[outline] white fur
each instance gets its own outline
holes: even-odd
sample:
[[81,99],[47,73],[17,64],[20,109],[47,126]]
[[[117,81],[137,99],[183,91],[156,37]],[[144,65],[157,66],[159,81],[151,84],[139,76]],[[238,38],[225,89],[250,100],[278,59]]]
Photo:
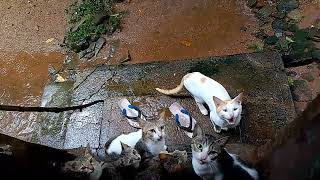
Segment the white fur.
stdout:
[[148,149],[152,155],[156,155],[160,154],[161,151],[166,151],[167,147],[165,144],[165,140],[163,138],[161,141],[157,141],[147,140],[146,145]]
[[114,154],[112,153],[118,154],[120,155],[122,151],[121,142],[128,145],[129,146],[133,148],[134,148],[136,144],[142,137],[142,129],[137,130],[139,131],[128,133],[130,134],[123,134],[114,139],[110,144],[107,150],[108,155],[109,154]]
[[247,171],[250,176],[256,180],[260,179],[258,178],[258,174],[256,170],[254,169],[249,168],[243,164],[238,161],[237,155],[232,154],[228,153],[233,159],[234,160],[234,164],[235,166],[239,166],[246,171]]
[[[208,147],[205,148],[201,151],[203,152],[198,152],[192,151],[192,162],[193,168],[196,174],[204,180],[209,180],[211,179],[218,180],[222,179],[222,174],[220,173],[218,165],[216,161],[211,161],[208,155]],[[201,164],[200,161],[201,159],[206,162],[205,164]]]
[[[198,72],[194,72],[189,74],[189,75],[183,82],[185,87],[193,96],[200,110],[204,115],[209,114],[202,104],[206,103],[210,110],[210,118],[211,122],[217,125],[226,130],[229,128],[232,128],[238,125],[240,121],[242,108],[241,104],[237,103],[228,104],[218,113],[216,109],[216,106],[213,100],[213,96],[214,96],[224,101],[227,100],[231,100],[230,96],[226,90],[221,84],[206,76]],[[230,124],[226,121],[232,117],[236,118],[234,124]],[[201,78],[206,78],[205,83],[201,82]],[[235,107],[238,110],[234,110]],[[226,110],[227,112],[222,111]]]
[[194,157],[192,159],[192,165],[194,170],[196,174],[204,180],[208,180],[212,179],[213,180],[217,180],[222,179],[222,175],[219,170],[218,167],[218,165],[216,161],[210,162],[211,163],[200,164],[200,161]]
[[161,151],[165,151],[167,148],[167,146],[165,144],[165,135],[164,131],[157,127],[153,129],[156,131],[152,133],[152,141],[151,139],[147,139],[145,143],[147,147],[149,152],[153,155],[158,155]]

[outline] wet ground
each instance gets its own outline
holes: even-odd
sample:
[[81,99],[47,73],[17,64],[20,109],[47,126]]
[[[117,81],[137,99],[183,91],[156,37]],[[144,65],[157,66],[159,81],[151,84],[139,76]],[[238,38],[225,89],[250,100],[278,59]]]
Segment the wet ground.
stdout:
[[[246,0],[225,0],[223,6],[220,0],[181,0],[173,1],[159,0],[155,1],[141,0],[122,3],[118,5],[116,9],[128,11],[128,16],[124,19],[122,31],[117,33],[112,37],[107,37],[108,43],[98,56],[98,61],[93,60],[89,63],[85,63],[80,67],[89,67],[97,63],[117,63],[126,56],[129,49],[132,59],[131,63],[136,63],[163,60],[173,60],[209,56],[217,56],[243,53],[253,51],[247,49],[247,45],[256,39],[250,34],[257,30],[257,21],[245,4]],[[66,55],[65,50],[60,47],[66,28],[66,22],[64,11],[69,2],[60,0],[46,1],[24,1],[18,2],[11,0],[0,2],[0,35],[2,39],[0,43],[0,104],[36,106],[40,105],[44,87],[49,82],[48,67],[49,63],[57,68],[61,67]],[[21,138],[30,140],[38,114],[34,113],[24,113],[0,112],[0,125],[2,132]],[[306,17],[302,24],[308,27],[319,15],[319,3],[302,6]],[[114,57],[109,60],[110,47],[116,48]],[[136,91],[144,90],[136,87]],[[144,85],[136,84],[137,87]]]
[[[132,58],[132,63],[147,62],[159,60],[170,60],[215,55],[222,55],[248,52],[245,44],[254,38],[249,34],[255,25],[255,19],[242,1],[236,3],[230,0],[222,6],[220,1],[208,1],[182,0],[171,2],[163,0],[157,1],[145,1],[132,1],[128,3],[119,4],[117,8],[128,11],[129,15],[124,19],[123,30],[108,40],[118,49],[110,62],[117,63],[129,50]],[[0,86],[1,104],[36,106],[40,104],[43,89],[48,81],[48,63],[59,69],[65,58],[65,50],[59,46],[63,39],[66,28],[66,21],[64,11],[69,2],[60,0],[48,1],[24,1],[18,2],[10,0],[0,2],[0,21],[1,25],[0,34],[2,38],[0,45]],[[4,132],[22,138],[26,137],[20,135],[22,131],[31,125],[29,121],[34,115],[27,113],[13,113],[9,112],[0,114],[2,118],[1,128]],[[100,62],[105,63],[110,47],[110,43],[102,51],[99,56]],[[247,27],[248,32],[241,31],[241,27]]]
[[[33,141],[60,148],[73,148],[85,145],[89,142],[92,148],[104,148],[104,143],[114,136],[134,131],[123,117],[117,104],[120,99],[127,98],[142,109],[145,115],[155,120],[159,117],[160,112],[167,111],[172,102],[177,102],[190,111],[195,119],[204,127],[206,132],[217,136],[214,132],[208,116],[201,115],[192,98],[176,98],[161,95],[155,91],[155,87],[173,87],[180,82],[182,76],[186,73],[192,71],[199,71],[221,82],[233,97],[243,91],[245,92],[243,115],[240,134],[238,129],[221,133],[222,136],[231,136],[230,142],[241,142],[256,145],[262,145],[274,136],[278,130],[286,126],[296,116],[285,72],[279,55],[275,53],[258,53],[216,58],[207,58],[184,61],[166,62],[120,66],[101,66],[97,68],[90,68],[78,73],[74,84],[66,83],[51,84],[48,88],[59,90],[54,91],[47,91],[46,101],[49,106],[57,105],[64,106],[70,103],[77,105],[103,99],[105,102],[77,111],[55,114],[50,112],[37,118],[42,123],[33,134]],[[171,148],[178,148],[190,143],[190,139],[175,125],[173,115],[166,113],[166,132],[168,137],[166,144]]]
[[254,38],[251,34],[256,29],[257,23],[249,8],[247,8],[244,1],[227,0],[222,2],[217,0],[180,0],[174,1],[159,0],[155,1],[132,1],[129,4],[119,5],[119,9],[128,10],[129,16],[124,20],[123,31],[114,37],[120,40],[119,57],[126,55],[128,49],[131,54],[133,63],[148,62],[158,60],[171,60],[184,59],[192,57],[198,57],[227,55],[249,52],[247,46]]

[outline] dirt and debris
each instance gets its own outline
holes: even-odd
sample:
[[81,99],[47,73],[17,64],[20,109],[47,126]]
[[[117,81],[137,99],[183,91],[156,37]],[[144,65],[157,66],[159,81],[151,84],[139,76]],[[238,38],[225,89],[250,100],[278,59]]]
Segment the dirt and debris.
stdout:
[[[299,24],[303,19],[303,12],[298,8],[302,3],[297,0],[281,0],[276,2],[270,1],[266,1],[265,5],[261,7],[256,5],[259,4],[255,1],[249,1],[248,4],[256,13],[256,15],[260,20],[261,25],[260,32],[257,37],[263,40],[265,45],[264,46],[265,49],[275,49],[281,53],[286,67],[293,66],[297,66],[309,63],[315,61],[320,61],[320,50],[317,44],[320,37],[320,29],[318,28],[317,21],[312,22],[313,24],[307,27],[302,28]],[[319,2],[314,1],[309,3],[310,6],[314,5],[319,7]],[[262,37],[261,34],[265,34]]]

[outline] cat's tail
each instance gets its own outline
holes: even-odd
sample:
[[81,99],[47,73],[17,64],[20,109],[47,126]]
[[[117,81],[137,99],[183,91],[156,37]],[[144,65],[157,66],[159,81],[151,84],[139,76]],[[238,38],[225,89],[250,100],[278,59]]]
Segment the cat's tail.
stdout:
[[163,94],[170,95],[175,94],[182,90],[182,89],[184,85],[184,81],[189,75],[190,74],[186,74],[182,79],[181,82],[176,88],[169,90],[164,89],[156,88],[157,91]]

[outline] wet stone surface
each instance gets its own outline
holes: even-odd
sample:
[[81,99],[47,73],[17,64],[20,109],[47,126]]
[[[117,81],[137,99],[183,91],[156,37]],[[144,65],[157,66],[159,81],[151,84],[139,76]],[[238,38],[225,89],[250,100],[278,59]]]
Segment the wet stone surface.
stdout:
[[[71,113],[69,112],[54,113],[50,112],[46,112],[42,113],[38,113],[36,119],[36,127],[32,136],[32,141],[49,146],[57,148],[63,148],[64,146],[65,135],[67,130],[66,125],[68,123]],[[66,82],[62,83],[50,83],[45,87],[41,105],[43,107],[66,107],[70,106],[71,102],[71,96],[70,91],[73,87],[73,82]]]
[[87,103],[99,99],[105,100],[104,104],[98,104],[86,109],[81,112],[74,112],[71,116],[67,130],[64,148],[73,148],[90,143],[93,148],[103,147],[105,142],[111,138],[121,134],[131,132],[136,130],[128,125],[126,121],[121,115],[117,103],[122,98],[127,98],[136,105],[138,105],[146,115],[157,119],[161,111],[166,111],[167,133],[167,143],[169,147],[183,147],[183,145],[190,143],[190,139],[182,132],[178,129],[174,122],[173,116],[169,113],[167,109],[172,103],[176,101],[189,110],[194,118],[205,128],[206,132],[215,135],[208,116],[201,115],[192,98],[184,98],[170,97],[159,94],[154,90],[156,87],[169,88],[175,87],[181,80],[182,76],[188,72],[195,71],[199,71],[223,84],[232,97],[243,91],[245,92],[243,107],[243,113],[241,125],[241,135],[238,129],[227,132],[222,132],[220,136],[231,135],[231,142],[242,142],[255,145],[259,145],[263,144],[276,134],[277,130],[287,125],[295,116],[295,112],[288,84],[287,77],[284,71],[282,62],[278,54],[269,52],[271,53],[257,53],[231,56],[168,62],[121,66],[101,66],[95,69],[89,69],[84,72],[79,72],[76,84],[77,87],[73,94],[72,101],[76,104],[85,98]]

